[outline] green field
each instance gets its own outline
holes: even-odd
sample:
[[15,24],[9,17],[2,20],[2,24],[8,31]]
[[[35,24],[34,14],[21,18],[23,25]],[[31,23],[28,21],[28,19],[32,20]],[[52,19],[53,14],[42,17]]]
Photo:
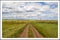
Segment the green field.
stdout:
[[18,35],[16,34],[20,34],[25,26],[26,24],[20,21],[13,20],[15,21],[9,20],[3,20],[2,25],[2,35],[4,38],[9,37],[17,37]]
[[39,32],[40,33],[44,36],[50,38],[50,37],[54,38],[55,36],[55,38],[59,36],[57,36],[58,34],[58,28],[57,24],[58,26],[57,22],[46,22],[44,23],[37,22],[33,23],[34,26]]
[[[26,26],[26,25],[30,23],[31,24],[36,28],[38,32],[44,36],[46,38],[57,38],[58,36],[58,21],[56,20],[3,20],[2,23],[2,37],[5,38],[18,38],[19,36],[22,32]],[[33,33],[32,33],[31,29],[28,30],[30,30],[28,34],[29,34],[29,37],[33,37]]]

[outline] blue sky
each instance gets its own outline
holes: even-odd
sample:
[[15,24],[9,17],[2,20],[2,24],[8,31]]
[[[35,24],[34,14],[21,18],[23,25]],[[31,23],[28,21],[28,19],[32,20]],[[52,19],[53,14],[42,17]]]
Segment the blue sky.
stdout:
[[2,5],[2,19],[25,19],[28,20],[26,19],[33,20],[58,20],[58,2],[3,2]]

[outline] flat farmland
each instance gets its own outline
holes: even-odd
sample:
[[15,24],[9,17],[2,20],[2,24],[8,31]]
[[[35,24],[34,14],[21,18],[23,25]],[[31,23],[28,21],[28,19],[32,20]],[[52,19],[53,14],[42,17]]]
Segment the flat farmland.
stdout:
[[2,20],[2,37],[5,38],[57,38],[58,36],[58,21],[56,20]]

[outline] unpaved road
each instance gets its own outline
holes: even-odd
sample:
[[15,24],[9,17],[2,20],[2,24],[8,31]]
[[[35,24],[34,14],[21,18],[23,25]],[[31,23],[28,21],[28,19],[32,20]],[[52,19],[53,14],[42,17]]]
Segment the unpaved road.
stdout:
[[29,27],[31,27],[32,32],[33,34],[31,35],[34,35],[34,38],[43,38],[43,36],[34,28],[32,24],[28,24],[20,35],[20,38],[28,38]]
[[21,38],[28,38],[28,32],[29,26],[28,24],[20,35]]

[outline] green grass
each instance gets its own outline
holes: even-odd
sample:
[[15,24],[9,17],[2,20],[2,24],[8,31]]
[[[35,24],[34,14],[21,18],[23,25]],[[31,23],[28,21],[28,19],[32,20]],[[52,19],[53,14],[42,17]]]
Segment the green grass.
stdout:
[[19,22],[11,21],[7,21],[3,20],[2,24],[3,22],[2,27],[2,37],[5,38],[16,37],[16,33],[17,35],[20,31],[20,34],[23,28],[24,28],[26,24],[22,23],[24,24],[20,24]]
[[40,33],[45,37],[48,38],[57,38],[58,36],[58,24],[54,23],[55,24],[49,23],[46,22],[46,23],[34,22],[33,24],[34,26],[39,32]]
[[[26,25],[30,23],[36,28],[38,32],[42,34],[44,37],[49,38],[57,38],[58,36],[58,21],[56,20],[3,20],[2,23],[2,37],[5,38],[18,38],[19,36],[22,32],[26,26]],[[31,29],[29,29],[28,36],[29,34],[29,38],[33,38],[33,34]]]
[[28,37],[30,38],[34,38],[34,35],[31,29],[31,27],[29,27]]

